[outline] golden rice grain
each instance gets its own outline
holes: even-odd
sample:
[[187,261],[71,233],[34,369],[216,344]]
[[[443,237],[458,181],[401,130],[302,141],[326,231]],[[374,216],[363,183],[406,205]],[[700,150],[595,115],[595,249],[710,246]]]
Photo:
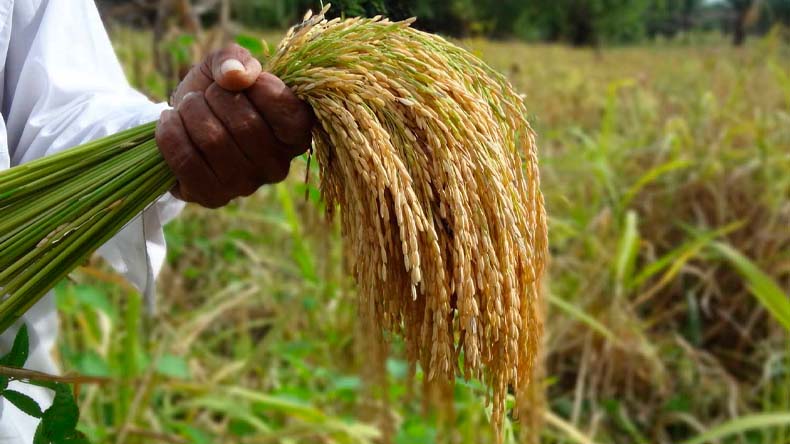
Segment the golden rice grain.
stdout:
[[546,218],[539,180],[535,140],[522,99],[503,77],[471,54],[441,38],[409,27],[413,20],[395,23],[379,17],[371,19],[324,20],[325,10],[290,30],[267,66],[314,108],[319,123],[314,130],[315,151],[321,174],[321,190],[330,213],[338,207],[351,272],[359,287],[360,314],[368,326],[403,334],[409,359],[424,366],[429,381],[451,384],[457,371],[468,378],[481,377],[492,390],[493,423],[500,430],[509,388],[516,394],[519,411],[523,411],[542,333],[540,283],[547,257]]

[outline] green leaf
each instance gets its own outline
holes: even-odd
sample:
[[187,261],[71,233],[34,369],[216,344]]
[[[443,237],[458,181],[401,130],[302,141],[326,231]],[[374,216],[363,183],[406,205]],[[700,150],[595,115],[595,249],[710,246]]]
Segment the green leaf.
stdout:
[[253,36],[242,34],[236,35],[236,43],[245,48],[250,52],[253,56],[260,57],[264,52],[263,42],[259,39]]
[[93,351],[87,351],[78,356],[77,367],[80,373],[87,376],[107,377],[111,376],[111,370],[105,359]]
[[660,284],[667,283],[677,275],[686,263],[697,256],[704,247],[706,247],[716,239],[740,228],[744,224],[741,222],[735,222],[712,231],[700,233],[693,232],[694,238],[685,242],[658,259],[646,265],[631,282],[631,287],[641,285],[658,273],[667,268],[667,271],[660,278]]
[[5,390],[0,395],[20,410],[30,416],[37,418],[41,418],[43,414],[38,403],[27,395],[13,390]]
[[158,359],[156,363],[156,371],[162,375],[178,379],[189,379],[191,376],[187,362],[181,357],[173,355],[165,354]]
[[765,413],[743,416],[732,420],[714,427],[699,435],[683,443],[684,444],[703,444],[711,442],[716,442],[725,437],[741,433],[750,430],[771,427],[783,427],[790,423],[790,412],[780,412],[776,413]]
[[548,296],[548,301],[552,304],[572,317],[585,324],[591,329],[610,341],[614,343],[618,343],[619,339],[608,327],[580,308],[556,295],[550,293]]
[[90,444],[90,442],[86,436],[81,432],[75,430],[68,434],[63,440],[63,444]]
[[28,358],[29,348],[29,338],[27,328],[27,326],[23,324],[19,329],[16,336],[10,352],[6,355],[0,358],[0,365],[19,368],[23,367]]
[[212,441],[210,436],[205,432],[195,427],[185,424],[177,423],[172,425],[172,427],[177,430],[178,434],[186,437],[191,444],[211,444]]
[[769,276],[757,267],[752,261],[728,244],[717,242],[712,244],[712,248],[728,260],[738,272],[747,282],[750,291],[758,300],[786,329],[790,332],[790,297],[782,291],[778,284]]
[[303,278],[308,281],[313,283],[318,282],[318,273],[310,251],[304,240],[304,237],[301,232],[301,222],[292,197],[287,187],[282,184],[277,184],[275,187],[277,195],[291,230],[292,238],[293,258],[300,268]]
[[416,420],[408,417],[407,420],[399,429],[395,439],[395,444],[431,444],[437,442],[437,431],[433,426],[426,424],[422,421]]
[[79,285],[73,289],[76,301],[82,305],[102,312],[109,316],[113,320],[117,319],[118,315],[114,305],[110,302],[105,293],[96,287],[85,285]]
[[241,403],[236,399],[232,399],[210,396],[191,400],[188,405],[203,408],[220,413],[237,422],[243,423],[257,432],[267,434],[272,432],[272,428],[261,418],[252,413],[246,403]]
[[359,377],[355,376],[340,376],[333,379],[332,382],[333,389],[339,391],[355,391],[359,389],[361,385],[361,381]]
[[50,444],[50,440],[45,436],[45,426],[43,422],[40,422],[36,430],[34,437],[33,444]]
[[632,277],[638,251],[639,235],[637,228],[637,216],[634,211],[629,210],[626,215],[625,228],[619,243],[616,259],[615,278],[616,276],[616,295],[620,298]]
[[64,441],[73,434],[77,425],[79,416],[79,410],[72,393],[71,389],[68,385],[60,383],[55,383],[50,386],[55,392],[55,394],[52,405],[43,413],[42,418],[43,432],[46,438],[51,442],[60,443]]
[[688,167],[692,164],[688,161],[684,160],[675,160],[657,166],[649,170],[640,177],[626,192],[621,201],[621,208],[627,208],[631,202],[642,189],[649,184],[655,181],[663,175],[670,172]]

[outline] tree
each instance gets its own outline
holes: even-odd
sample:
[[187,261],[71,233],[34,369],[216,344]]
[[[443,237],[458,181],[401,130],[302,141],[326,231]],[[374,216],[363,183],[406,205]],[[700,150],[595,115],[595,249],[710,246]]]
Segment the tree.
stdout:
[[733,43],[736,47],[742,45],[745,41],[748,26],[756,21],[759,15],[759,10],[760,0],[727,0],[733,11]]
[[671,37],[675,35],[679,32],[685,32],[699,25],[699,16],[703,7],[703,0],[652,0],[646,16],[646,33],[651,36],[661,35]]
[[620,43],[642,39],[646,32],[645,21],[647,9],[651,0],[535,0],[527,3],[515,2],[522,5],[519,15],[507,12],[518,18],[510,32],[523,37],[544,40],[557,40],[566,41],[576,45],[598,45],[604,43]]

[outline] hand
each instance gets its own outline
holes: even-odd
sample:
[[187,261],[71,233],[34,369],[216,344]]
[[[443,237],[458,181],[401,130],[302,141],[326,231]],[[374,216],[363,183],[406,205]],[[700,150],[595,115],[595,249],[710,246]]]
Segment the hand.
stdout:
[[225,206],[232,198],[251,195],[262,185],[281,181],[287,176],[292,159],[306,151],[310,145],[313,114],[309,106],[294,95],[278,77],[263,72],[259,62],[240,46],[234,45],[209,55],[200,65],[193,67],[178,87],[172,98],[173,109],[161,113],[156,132],[156,141],[163,156],[178,180],[172,192],[178,198],[210,208]]

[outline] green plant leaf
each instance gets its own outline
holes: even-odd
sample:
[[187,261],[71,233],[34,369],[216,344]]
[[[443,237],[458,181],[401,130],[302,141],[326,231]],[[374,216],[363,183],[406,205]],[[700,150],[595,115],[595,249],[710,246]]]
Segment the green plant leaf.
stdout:
[[23,367],[28,358],[29,350],[29,337],[26,324],[24,324],[19,328],[10,352],[1,358],[0,359],[0,365],[19,368]]
[[264,49],[263,42],[259,39],[253,36],[244,34],[238,34],[235,39],[237,44],[247,49],[252,55],[256,57],[260,57],[264,53]]
[[293,252],[293,258],[298,265],[302,273],[302,277],[310,282],[318,282],[318,274],[311,254],[305,242],[301,232],[301,223],[293,200],[287,187],[282,184],[277,184],[275,187],[282,208],[292,232]]
[[750,291],[758,300],[786,329],[790,332],[790,297],[782,291],[778,284],[768,275],[761,270],[749,259],[731,246],[721,242],[712,243],[712,248],[726,259],[747,282]]
[[81,432],[75,430],[68,434],[63,441],[64,444],[90,444],[90,442],[86,436]]
[[177,430],[179,434],[184,436],[188,438],[188,442],[195,444],[211,444],[212,442],[211,437],[204,431],[192,426],[185,424],[177,423],[172,425],[172,427]]
[[46,438],[45,433],[45,427],[43,422],[40,422],[36,430],[34,437],[33,444],[50,444],[50,440]]
[[195,399],[189,402],[189,405],[203,408],[224,414],[233,419],[243,423],[260,433],[272,433],[272,427],[267,424],[265,420],[257,416],[247,408],[239,408],[245,404],[235,399],[208,396],[201,398]]
[[156,371],[162,375],[178,379],[189,379],[191,376],[187,362],[181,357],[173,355],[165,354],[158,359],[156,363]]
[[547,301],[563,311],[567,314],[581,322],[613,343],[619,342],[617,336],[608,328],[602,323],[575,305],[554,294],[549,293]]
[[111,374],[111,370],[105,359],[99,355],[94,351],[87,351],[80,354],[77,361],[77,367],[80,373],[87,376],[109,377]]
[[765,413],[743,416],[724,423],[712,428],[701,434],[683,443],[684,444],[703,444],[717,441],[724,437],[744,432],[750,430],[771,427],[783,427],[790,423],[790,412],[779,412],[777,413]]
[[631,282],[631,286],[635,287],[642,284],[655,275],[665,269],[668,270],[660,277],[660,283],[663,284],[672,280],[688,261],[698,256],[700,251],[711,243],[718,237],[723,236],[741,227],[743,222],[734,222],[718,229],[706,232],[699,233],[692,231],[690,232],[695,236],[656,260],[645,265],[644,267]]
[[633,210],[629,210],[626,215],[625,228],[621,237],[617,253],[615,266],[616,288],[616,295],[619,297],[623,296],[624,291],[632,277],[638,251],[639,239],[639,235],[637,225],[637,215]]
[[114,320],[118,319],[118,314],[116,308],[110,301],[105,293],[98,288],[87,285],[74,286],[74,292],[75,298],[81,305],[92,308],[96,310],[104,313]]
[[51,442],[60,443],[72,436],[77,425],[79,416],[79,410],[72,393],[71,389],[68,385],[60,383],[49,384],[51,389],[55,391],[55,395],[51,406],[42,414],[42,421],[44,437]]
[[30,416],[37,418],[42,418],[43,413],[38,403],[27,395],[13,390],[5,390],[0,395],[20,410]]
[[623,197],[620,204],[621,208],[627,208],[639,192],[647,185],[655,181],[663,175],[670,172],[688,167],[692,164],[688,161],[684,160],[675,160],[657,166],[649,170],[640,177],[627,191]]

